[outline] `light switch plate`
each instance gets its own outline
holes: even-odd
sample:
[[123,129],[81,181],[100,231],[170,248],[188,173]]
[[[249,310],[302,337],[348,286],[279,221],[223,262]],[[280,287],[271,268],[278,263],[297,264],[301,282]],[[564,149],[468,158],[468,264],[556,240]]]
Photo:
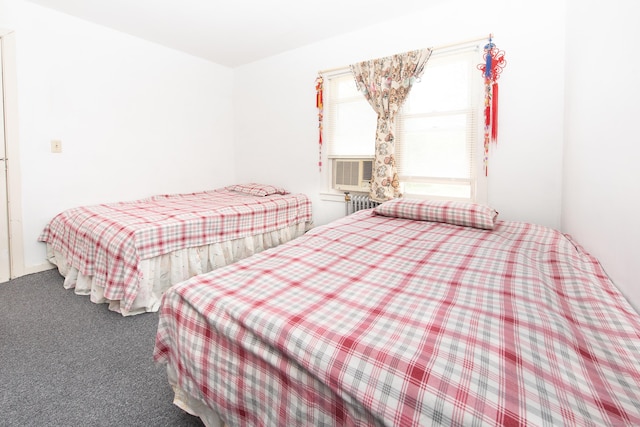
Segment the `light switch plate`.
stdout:
[[51,140],[51,152],[54,153],[61,153],[62,151],[62,149],[61,140]]

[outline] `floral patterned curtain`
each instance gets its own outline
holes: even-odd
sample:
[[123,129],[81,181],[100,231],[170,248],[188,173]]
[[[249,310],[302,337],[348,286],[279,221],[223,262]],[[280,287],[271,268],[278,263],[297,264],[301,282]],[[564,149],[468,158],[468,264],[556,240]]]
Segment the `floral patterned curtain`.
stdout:
[[355,78],[358,89],[366,98],[377,114],[377,125],[375,145],[375,157],[371,182],[370,199],[382,202],[393,198],[400,197],[398,176],[395,161],[395,139],[396,114],[404,102],[414,82],[423,74],[424,68],[432,52],[432,49],[421,49],[374,60],[359,62],[350,66]]

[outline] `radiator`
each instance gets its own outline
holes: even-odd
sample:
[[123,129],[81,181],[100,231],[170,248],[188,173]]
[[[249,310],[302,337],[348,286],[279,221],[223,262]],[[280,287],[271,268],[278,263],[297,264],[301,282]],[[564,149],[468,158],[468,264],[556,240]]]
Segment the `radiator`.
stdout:
[[345,194],[346,206],[346,213],[347,215],[363,209],[373,208],[381,204],[370,199],[368,195],[350,195],[347,193]]

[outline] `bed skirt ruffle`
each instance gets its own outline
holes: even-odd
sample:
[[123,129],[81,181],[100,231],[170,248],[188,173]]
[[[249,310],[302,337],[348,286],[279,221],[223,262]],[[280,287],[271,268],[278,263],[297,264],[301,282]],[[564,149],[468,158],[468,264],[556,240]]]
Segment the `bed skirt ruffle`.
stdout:
[[125,316],[129,316],[147,312],[156,312],[159,308],[162,294],[171,286],[199,274],[205,273],[289,241],[304,234],[309,229],[309,224],[303,222],[292,226],[263,234],[196,247],[183,249],[141,261],[139,266],[142,277],[137,294],[129,309],[125,309],[119,300],[111,300],[104,297],[104,288],[95,284],[91,275],[85,275],[70,265],[66,257],[47,244],[47,260],[58,267],[61,275],[65,277],[64,284],[65,289],[73,289],[77,295],[90,295],[90,300],[95,303],[109,303],[109,309]]

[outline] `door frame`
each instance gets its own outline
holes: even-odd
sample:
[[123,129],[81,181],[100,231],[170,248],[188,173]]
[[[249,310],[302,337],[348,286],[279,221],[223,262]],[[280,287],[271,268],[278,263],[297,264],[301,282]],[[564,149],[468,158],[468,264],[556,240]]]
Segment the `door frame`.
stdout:
[[7,188],[9,231],[10,278],[20,277],[25,274],[22,216],[21,208],[22,204],[21,195],[18,126],[17,72],[16,61],[16,40],[14,31],[0,28],[0,42],[2,46],[2,69],[3,77],[2,81],[4,98],[4,126],[7,163]]
[[[9,241],[8,201],[7,188],[7,161],[6,148],[4,138],[4,100],[0,98],[0,192],[0,283],[8,281],[11,276]],[[2,68],[0,68],[0,86],[3,80],[2,75]],[[2,57],[2,43],[0,43],[0,60]],[[0,89],[0,96],[3,92],[2,87]]]

